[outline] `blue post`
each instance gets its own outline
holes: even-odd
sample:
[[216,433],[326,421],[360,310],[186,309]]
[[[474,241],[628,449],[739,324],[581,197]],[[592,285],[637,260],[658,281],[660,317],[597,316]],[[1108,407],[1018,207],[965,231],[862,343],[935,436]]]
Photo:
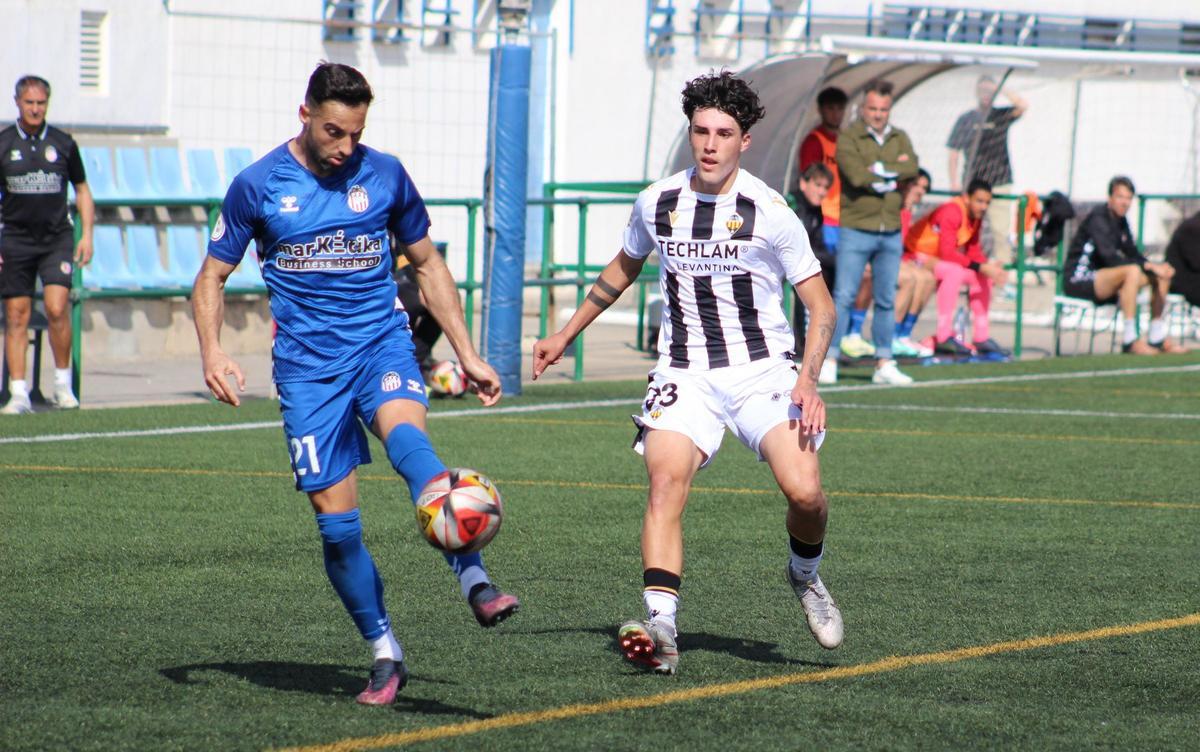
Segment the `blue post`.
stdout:
[[499,374],[504,392],[513,395],[521,394],[521,330],[525,245],[531,50],[528,46],[501,44],[491,51],[487,162],[484,190],[485,250],[483,269],[482,337],[484,355]]

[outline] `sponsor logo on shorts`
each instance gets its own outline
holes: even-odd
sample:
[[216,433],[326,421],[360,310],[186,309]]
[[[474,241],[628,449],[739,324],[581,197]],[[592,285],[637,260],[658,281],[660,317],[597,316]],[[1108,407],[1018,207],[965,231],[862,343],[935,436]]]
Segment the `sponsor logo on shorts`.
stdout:
[[220,240],[224,236],[226,228],[223,212],[219,213],[210,236],[211,240],[215,242]]
[[369,197],[366,189],[359,185],[354,185],[349,190],[347,196],[347,203],[350,209],[357,213],[363,213],[369,206]]
[[411,378],[407,380],[407,387],[410,392],[417,393],[424,393],[424,386],[418,381]]
[[402,380],[398,372],[390,371],[383,376],[381,382],[381,389],[385,392],[392,392],[401,388],[402,384]]
[[743,226],[744,222],[743,218],[735,212],[726,221],[725,226],[729,232],[734,233],[738,231]]
[[64,261],[60,265],[61,272],[65,275],[70,275],[72,271],[72,265],[70,262]]
[[783,395],[783,394],[779,392],[776,392],[772,394],[771,399],[773,401],[778,401],[782,399]]
[[298,197],[289,195],[281,197],[279,213],[294,213],[299,211],[299,206],[297,205]]
[[656,409],[650,413],[650,417],[654,420],[658,420],[662,415],[662,409]]
[[56,149],[53,145],[47,145],[44,152],[45,158],[48,162],[55,162],[57,159],[58,153]]

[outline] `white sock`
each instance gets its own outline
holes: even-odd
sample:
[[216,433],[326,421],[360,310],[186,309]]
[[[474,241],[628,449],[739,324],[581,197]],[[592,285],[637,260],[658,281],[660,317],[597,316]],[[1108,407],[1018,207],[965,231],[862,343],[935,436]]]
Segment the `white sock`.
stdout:
[[806,581],[814,579],[817,575],[818,568],[823,555],[823,552],[812,558],[807,558],[801,557],[793,552],[790,555],[790,560],[789,565],[794,576],[801,581]]
[[1148,338],[1151,343],[1161,343],[1165,340],[1167,333],[1166,320],[1162,317],[1150,320]]
[[22,379],[12,379],[10,382],[10,390],[13,396],[28,396],[28,385],[26,380]]
[[1123,344],[1128,345],[1132,344],[1138,337],[1138,334],[1135,325],[1127,322],[1124,327],[1123,334]]
[[70,386],[72,379],[72,372],[70,368],[55,368],[55,384],[61,386]]
[[469,599],[471,590],[477,585],[482,584],[489,584],[490,580],[486,572],[483,568],[476,566],[470,566],[465,569],[458,575],[462,594],[465,599]]
[[384,634],[379,637],[369,641],[373,652],[373,661],[388,659],[398,662],[403,659],[403,650],[390,627]]
[[644,590],[643,594],[648,620],[656,622],[668,629],[672,636],[676,636],[676,618],[679,596],[659,590]]

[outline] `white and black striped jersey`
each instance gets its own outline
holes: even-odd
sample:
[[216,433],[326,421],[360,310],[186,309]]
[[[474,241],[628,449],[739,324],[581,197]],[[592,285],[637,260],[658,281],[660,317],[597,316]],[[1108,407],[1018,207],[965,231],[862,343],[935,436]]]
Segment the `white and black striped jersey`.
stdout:
[[783,278],[793,285],[820,273],[820,265],[813,253],[803,225],[781,195],[741,168],[729,193],[718,195],[698,194],[689,187],[694,167],[659,181],[638,194],[625,235],[624,253],[641,260],[657,249],[660,263],[660,289],[664,302],[658,347],[660,355],[659,365],[693,369],[710,369],[744,364],[765,358],[785,356],[793,350],[794,338],[782,308]]

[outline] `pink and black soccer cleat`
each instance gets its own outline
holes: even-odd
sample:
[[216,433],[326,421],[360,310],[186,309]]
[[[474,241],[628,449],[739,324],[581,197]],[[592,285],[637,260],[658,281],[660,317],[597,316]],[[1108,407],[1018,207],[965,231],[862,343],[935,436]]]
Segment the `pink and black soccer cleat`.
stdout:
[[519,610],[519,601],[516,596],[503,592],[490,583],[480,588],[470,596],[469,602],[475,617],[481,626],[488,628],[492,627],[508,618]]
[[408,683],[408,671],[403,661],[396,662],[390,659],[382,659],[373,664],[370,674],[370,678],[366,689],[357,696],[357,702],[366,705],[389,705],[393,703],[399,691]]

